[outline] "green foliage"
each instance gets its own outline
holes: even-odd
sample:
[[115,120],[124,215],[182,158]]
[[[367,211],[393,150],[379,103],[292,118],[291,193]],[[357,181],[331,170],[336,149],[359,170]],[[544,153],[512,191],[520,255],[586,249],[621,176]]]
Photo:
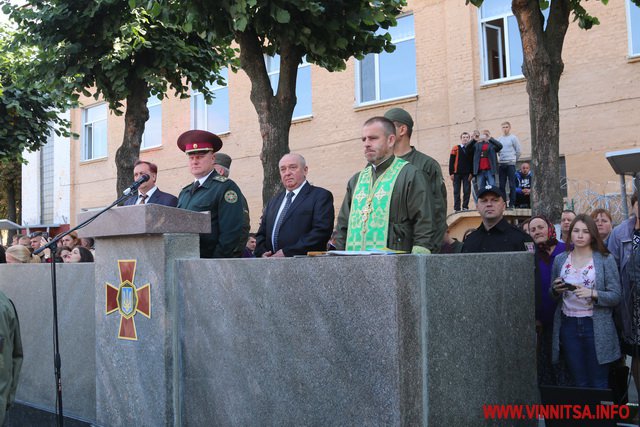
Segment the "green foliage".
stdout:
[[[600,23],[597,17],[590,15],[583,5],[586,0],[569,0],[569,10],[572,11],[574,19],[572,20],[575,22],[577,21],[580,28],[587,30],[591,29],[595,25],[599,25]],[[470,3],[477,7],[481,7],[484,0],[465,0],[467,5]],[[539,2],[541,10],[544,10],[548,8],[550,4],[550,0],[541,0]],[[640,0],[630,0],[635,4],[640,7]],[[608,0],[600,0],[604,5],[608,5]]]
[[0,102],[0,162],[21,162],[23,150],[33,151],[38,149],[47,142],[48,135],[52,132],[69,137],[68,122],[57,114],[71,106],[72,97],[50,86],[31,72],[37,65],[38,51],[33,47],[15,42],[17,35],[0,29]]
[[[179,3],[180,18],[184,24],[199,31],[208,31],[216,37],[237,36],[239,32],[255,34],[265,54],[271,55],[281,52],[281,47],[285,44],[300,53],[298,61],[306,54],[306,60],[332,71],[343,70],[348,59],[354,56],[360,59],[369,53],[395,50],[388,33],[375,33],[380,28],[387,29],[396,24],[396,18],[405,4],[406,0],[345,0],[341,1],[297,0],[222,0],[214,2],[203,0],[186,0]],[[173,1],[151,0],[152,8],[161,3],[165,8],[172,5]],[[137,5],[150,3],[143,0],[137,0]]]
[[189,86],[200,91],[210,100],[212,95],[206,84],[215,82],[222,83],[219,71],[235,53],[229,46],[229,40],[218,40],[222,43],[214,46],[206,35],[188,31],[183,26],[171,24],[159,4],[154,4],[148,9],[136,4],[136,0],[27,0],[26,7],[4,6],[24,33],[24,40],[30,40],[48,52],[41,57],[41,63],[37,71],[47,81],[70,92],[80,92],[87,96],[103,97],[117,114],[122,114],[122,101],[145,84],[150,89],[148,94],[163,97],[168,87],[181,97],[188,97]]

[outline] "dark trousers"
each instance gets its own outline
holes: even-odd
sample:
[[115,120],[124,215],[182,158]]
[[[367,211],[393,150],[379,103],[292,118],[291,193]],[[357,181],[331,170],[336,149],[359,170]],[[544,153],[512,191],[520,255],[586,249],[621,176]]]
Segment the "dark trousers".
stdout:
[[471,191],[471,184],[469,180],[469,175],[454,174],[453,186],[454,204],[454,210],[459,212],[460,208],[460,193],[461,185],[463,190],[463,196],[462,209],[469,209],[469,203]]
[[499,166],[499,186],[501,191],[506,195],[506,184],[508,178],[509,186],[509,206],[513,208],[516,202],[516,170],[515,165],[501,164]]

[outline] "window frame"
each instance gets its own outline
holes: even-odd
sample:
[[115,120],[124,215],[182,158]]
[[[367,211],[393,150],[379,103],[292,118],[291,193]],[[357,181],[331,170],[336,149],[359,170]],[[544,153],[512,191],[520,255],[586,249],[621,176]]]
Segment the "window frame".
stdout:
[[[415,85],[415,92],[390,98],[381,99],[382,85],[380,79],[380,55],[387,52],[372,53],[374,60],[374,79],[375,99],[367,101],[362,101],[362,87],[361,68],[362,60],[356,60],[355,73],[356,103],[355,107],[357,108],[380,104],[388,103],[409,98],[414,98],[418,96],[417,73],[417,65],[414,71]],[[395,45],[412,40],[414,41],[414,48],[416,39],[415,28],[415,15],[412,13],[408,13],[397,18],[398,21],[409,16],[414,16],[413,35],[400,38],[396,40],[392,39],[392,43]],[[418,58],[414,49],[414,59]],[[384,34],[389,30],[383,30]]]
[[[214,100],[210,103],[205,102],[203,93],[194,89],[191,94],[191,129],[195,129],[206,130],[217,135],[226,135],[231,133],[230,101],[230,97],[227,92],[227,106],[226,104],[227,117],[226,128],[222,130],[209,129],[208,109],[213,107],[219,98],[215,96],[216,92],[225,90],[229,91],[229,67],[223,67],[227,69],[227,74],[224,80],[226,84],[224,86],[220,85],[216,82],[207,85],[214,94]],[[197,119],[196,121],[197,111],[196,109],[197,105],[198,97],[202,97],[203,104],[205,109],[203,114],[204,126],[197,127]]]
[[[639,8],[638,12],[640,15],[640,8],[631,2],[631,0],[626,0],[627,31],[628,47],[628,58],[633,59],[640,58],[640,40],[636,48],[638,52],[634,52],[633,39],[633,25],[631,13],[631,8],[634,7]],[[640,34],[640,19],[638,19],[637,26],[638,28],[637,30]]]
[[[96,160],[105,159],[108,157],[108,116],[109,110],[107,102],[101,102],[82,108],[82,131],[81,162],[87,162]],[[87,126],[89,125],[93,126],[97,123],[105,121],[105,155],[99,157],[93,156],[95,144],[94,142],[95,138],[92,138],[91,144],[91,151],[92,157],[87,157],[88,141],[88,137]],[[95,120],[90,122],[87,121],[88,110],[105,106],[105,115],[104,119]],[[95,133],[92,132],[92,137]]]
[[[145,122],[145,130],[142,137],[140,148],[142,150],[146,150],[156,148],[162,146],[162,99],[157,96],[151,95],[147,101],[147,107],[150,113],[152,107],[159,107],[160,111],[160,136],[158,144],[146,146],[145,143],[145,138],[147,131]],[[151,113],[147,121],[148,122],[151,118]]]
[[[274,70],[270,69],[275,62],[274,60],[275,56],[270,56],[265,54],[264,59],[268,77],[270,81],[273,94],[275,95],[277,89],[274,87],[272,77],[274,76],[278,76],[277,82],[279,81],[280,67],[280,56],[278,53],[277,69]],[[309,94],[310,102],[310,109],[312,111],[308,114],[303,114],[296,116],[296,107],[300,105],[297,101],[292,116],[292,121],[301,121],[313,118],[313,87],[310,74]],[[311,74],[311,64],[306,61],[306,55],[302,57],[302,62],[298,66],[296,82],[296,91],[300,88],[298,84],[299,82],[300,71],[308,67]]]
[[[509,21],[508,17],[515,17],[512,12],[498,14],[484,18],[482,14],[482,5],[478,10],[478,22],[479,40],[481,41],[480,50],[479,49],[481,68],[481,85],[489,85],[523,79],[525,78],[521,69],[519,74],[512,74],[511,66],[510,55]],[[503,24],[501,31],[504,42],[504,48],[500,45],[505,64],[504,69],[506,76],[496,79],[489,79],[489,68],[490,62],[487,57],[487,41],[486,37],[485,24],[497,20],[502,20]],[[493,27],[493,24],[488,24]]]

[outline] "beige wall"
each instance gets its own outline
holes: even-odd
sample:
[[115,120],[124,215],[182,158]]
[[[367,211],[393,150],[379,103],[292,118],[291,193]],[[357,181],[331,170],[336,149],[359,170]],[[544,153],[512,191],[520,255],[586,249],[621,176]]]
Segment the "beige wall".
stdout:
[[[462,131],[487,128],[496,136],[500,134],[500,122],[510,120],[514,132],[522,141],[524,157],[531,155],[528,113],[528,99],[524,80],[483,86],[481,82],[477,11],[463,2],[410,0],[408,11],[415,15],[418,97],[406,101],[363,108],[355,107],[355,65],[352,59],[344,72],[332,73],[316,67],[312,68],[313,118],[292,124],[289,148],[306,156],[309,167],[309,181],[333,191],[337,209],[342,202],[347,179],[365,164],[358,137],[361,125],[370,116],[383,114],[391,105],[406,108],[415,119],[413,145],[440,161],[446,177],[449,151]],[[604,152],[638,147],[640,130],[640,63],[628,59],[625,3],[621,1],[604,6],[599,3],[589,4],[589,9],[603,24],[585,33],[572,23],[564,48],[565,71],[561,81],[561,153],[566,156],[567,174],[570,180],[589,181],[616,192],[618,180],[604,158]],[[249,201],[253,229],[257,229],[261,210],[262,165],[259,158],[261,142],[256,113],[249,99],[250,81],[241,70],[229,76],[231,132],[223,136],[223,150],[233,158],[231,177],[237,182]],[[121,141],[123,132],[123,118],[110,115],[108,122],[109,147],[107,160],[79,163],[80,141],[72,141],[72,215],[80,209],[105,205],[115,198],[115,152]],[[191,179],[186,168],[186,159],[175,145],[178,134],[190,128],[190,100],[169,99],[162,102],[163,146],[142,152],[141,158],[157,163],[160,169],[158,184],[163,190],[177,194]],[[76,133],[80,130],[80,111],[74,111],[72,116]],[[88,106],[96,101],[84,100]],[[451,182],[447,179],[447,185],[451,193]]]

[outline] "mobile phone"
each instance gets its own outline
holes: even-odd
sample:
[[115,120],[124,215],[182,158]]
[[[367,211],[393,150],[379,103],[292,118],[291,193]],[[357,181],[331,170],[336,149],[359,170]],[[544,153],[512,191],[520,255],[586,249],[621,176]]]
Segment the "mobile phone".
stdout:
[[566,282],[564,282],[562,287],[570,291],[573,291],[577,289],[578,288],[574,285]]

